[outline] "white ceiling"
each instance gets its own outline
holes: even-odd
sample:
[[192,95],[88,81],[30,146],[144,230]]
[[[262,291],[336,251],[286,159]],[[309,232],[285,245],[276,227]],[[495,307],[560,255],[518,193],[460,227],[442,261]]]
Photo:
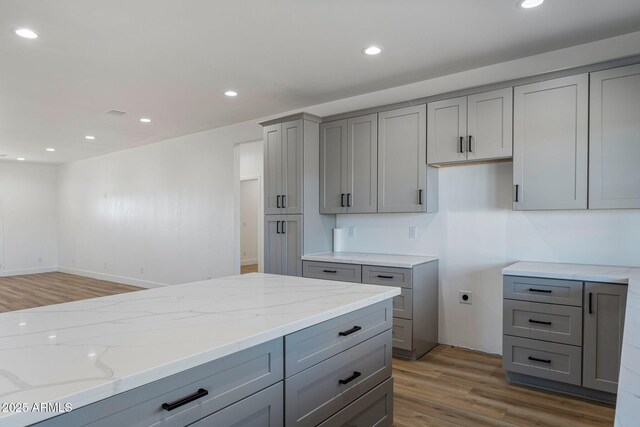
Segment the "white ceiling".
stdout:
[[[0,154],[9,160],[22,156],[33,162],[61,163],[369,92],[640,30],[640,0],[548,0],[538,9],[524,10],[516,7],[516,0],[197,0],[2,0],[0,7]],[[41,34],[37,41],[16,37],[10,29],[24,25]],[[382,55],[366,58],[359,51],[370,43],[384,46]],[[104,113],[112,108],[129,112],[125,117],[113,117]],[[227,98],[222,93],[231,87],[239,92],[238,98]],[[144,115],[153,118],[152,124],[142,124],[137,120]],[[84,140],[86,134],[96,135],[94,143]],[[46,153],[45,147],[56,147],[56,153]]]

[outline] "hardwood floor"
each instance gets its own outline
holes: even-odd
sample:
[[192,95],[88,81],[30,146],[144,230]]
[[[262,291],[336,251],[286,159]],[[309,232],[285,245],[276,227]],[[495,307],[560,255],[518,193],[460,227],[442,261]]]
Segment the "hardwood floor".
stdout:
[[258,272],[258,264],[254,264],[250,265],[247,265],[241,266],[241,274],[245,274],[254,272]]
[[507,384],[505,379],[500,357],[483,353],[440,345],[418,361],[393,360],[394,390],[394,427],[447,426],[555,426],[559,427],[596,426],[613,426],[614,407],[564,395],[521,386]]
[[39,274],[5,277],[0,277],[0,313],[5,312],[85,299],[141,290],[142,288],[57,272]]

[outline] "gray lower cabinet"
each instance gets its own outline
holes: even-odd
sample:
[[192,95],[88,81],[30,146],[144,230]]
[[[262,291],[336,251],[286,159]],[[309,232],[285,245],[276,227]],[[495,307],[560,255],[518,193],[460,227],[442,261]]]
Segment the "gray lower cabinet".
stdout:
[[393,423],[393,379],[390,378],[367,393],[319,425],[319,427],[391,427]]
[[614,401],[618,382],[627,291],[627,286],[620,284],[594,283],[546,278],[504,276],[503,329],[503,367],[512,381],[610,402]]
[[627,296],[627,285],[599,283],[585,283],[584,344],[584,363],[583,386],[616,394],[619,372]]
[[590,78],[590,122],[589,145],[589,209],[630,208],[640,208],[640,169],[637,164],[640,158],[640,64],[591,73]]
[[513,210],[571,209],[587,209],[588,109],[588,74],[583,74],[514,87],[513,181],[514,187]]
[[265,215],[265,222],[264,231],[265,237],[264,244],[265,248],[264,255],[265,260],[264,265],[265,273],[298,276],[302,276],[302,263],[301,259],[303,247],[302,234],[302,227],[303,215]]
[[438,344],[438,260],[417,265],[412,268],[404,268],[343,263],[311,261],[304,260],[303,265],[303,276],[307,277],[330,280],[335,280],[396,287],[401,288],[401,294],[393,298],[393,354],[398,356],[417,360]]

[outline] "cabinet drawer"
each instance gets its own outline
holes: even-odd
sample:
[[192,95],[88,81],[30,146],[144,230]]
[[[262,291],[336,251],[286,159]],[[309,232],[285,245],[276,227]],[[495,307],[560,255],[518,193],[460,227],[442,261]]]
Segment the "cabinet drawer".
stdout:
[[405,350],[413,351],[413,335],[412,331],[413,325],[413,321],[399,318],[393,318],[392,339],[393,343],[393,347]]
[[413,312],[412,305],[413,297],[413,293],[411,289],[401,288],[401,294],[394,297],[393,300],[393,316],[406,319],[412,319]]
[[504,335],[503,340],[503,370],[509,371],[581,386],[582,368],[582,347],[547,342]]
[[393,379],[389,378],[372,390],[346,407],[318,426],[319,427],[391,427],[393,422]]
[[504,298],[537,302],[550,303],[577,306],[582,306],[582,302],[583,282],[554,279],[511,276],[504,276]]
[[582,346],[582,308],[578,307],[511,300],[504,300],[503,306],[504,314],[503,334],[550,341],[578,346]]
[[[283,384],[284,383],[280,382],[274,385],[213,414],[195,423],[189,425],[189,427],[209,427],[213,426],[220,427],[228,426],[239,427],[282,427],[284,423]],[[162,424],[158,424],[151,427],[160,427]]]
[[[96,427],[160,425],[164,426],[187,425],[236,402],[283,379],[283,339],[276,339],[168,377],[80,408],[38,424],[41,427],[91,426]],[[163,403],[172,403],[196,393],[201,389],[207,390],[208,394],[191,402],[170,411],[162,409]]]
[[361,277],[362,271],[360,265],[356,265],[339,263],[330,263],[311,261],[303,261],[303,277],[350,282],[361,283]]
[[285,423],[288,427],[295,426],[315,426],[340,410],[386,379],[391,376],[391,331],[388,330],[350,349],[320,363],[285,380]]
[[392,327],[392,316],[391,301],[387,300],[358,310],[291,334],[285,337],[285,376],[289,377],[362,342]]
[[412,288],[412,269],[389,267],[369,266],[365,265],[362,268],[362,283],[369,284],[380,285],[397,286],[405,288]]

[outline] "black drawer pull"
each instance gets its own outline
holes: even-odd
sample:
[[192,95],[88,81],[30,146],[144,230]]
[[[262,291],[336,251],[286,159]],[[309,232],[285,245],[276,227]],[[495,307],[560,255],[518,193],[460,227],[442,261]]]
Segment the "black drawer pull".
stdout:
[[383,275],[377,275],[378,278],[388,279],[392,279],[394,278],[393,276]]
[[530,319],[529,318],[529,323],[542,324],[547,325],[551,325],[552,323],[553,322],[547,321],[541,321]]
[[287,207],[286,204],[286,195],[282,195],[282,208],[286,208]]
[[341,193],[341,207],[345,207],[345,193]]
[[276,198],[277,204],[277,208],[281,208],[281,204],[280,202],[281,196],[279,195],[278,194]]
[[354,326],[354,327],[346,331],[342,331],[337,335],[342,336],[347,336],[358,331],[362,329],[360,326]]
[[328,270],[324,269],[323,272],[326,273],[330,273],[334,274],[338,272],[335,270]]
[[167,411],[171,411],[179,407],[189,403],[203,397],[208,395],[208,391],[204,388],[200,388],[196,393],[175,401],[171,403],[162,403],[161,408]]
[[344,385],[354,380],[362,375],[360,372],[356,371],[354,371],[352,375],[349,377],[345,379],[341,379],[339,380],[339,384]]
[[551,362],[551,360],[549,359],[541,359],[530,356],[529,355],[528,360],[550,364]]
[[531,292],[548,293],[552,293],[552,290],[545,290],[541,289],[529,288],[530,293]]

